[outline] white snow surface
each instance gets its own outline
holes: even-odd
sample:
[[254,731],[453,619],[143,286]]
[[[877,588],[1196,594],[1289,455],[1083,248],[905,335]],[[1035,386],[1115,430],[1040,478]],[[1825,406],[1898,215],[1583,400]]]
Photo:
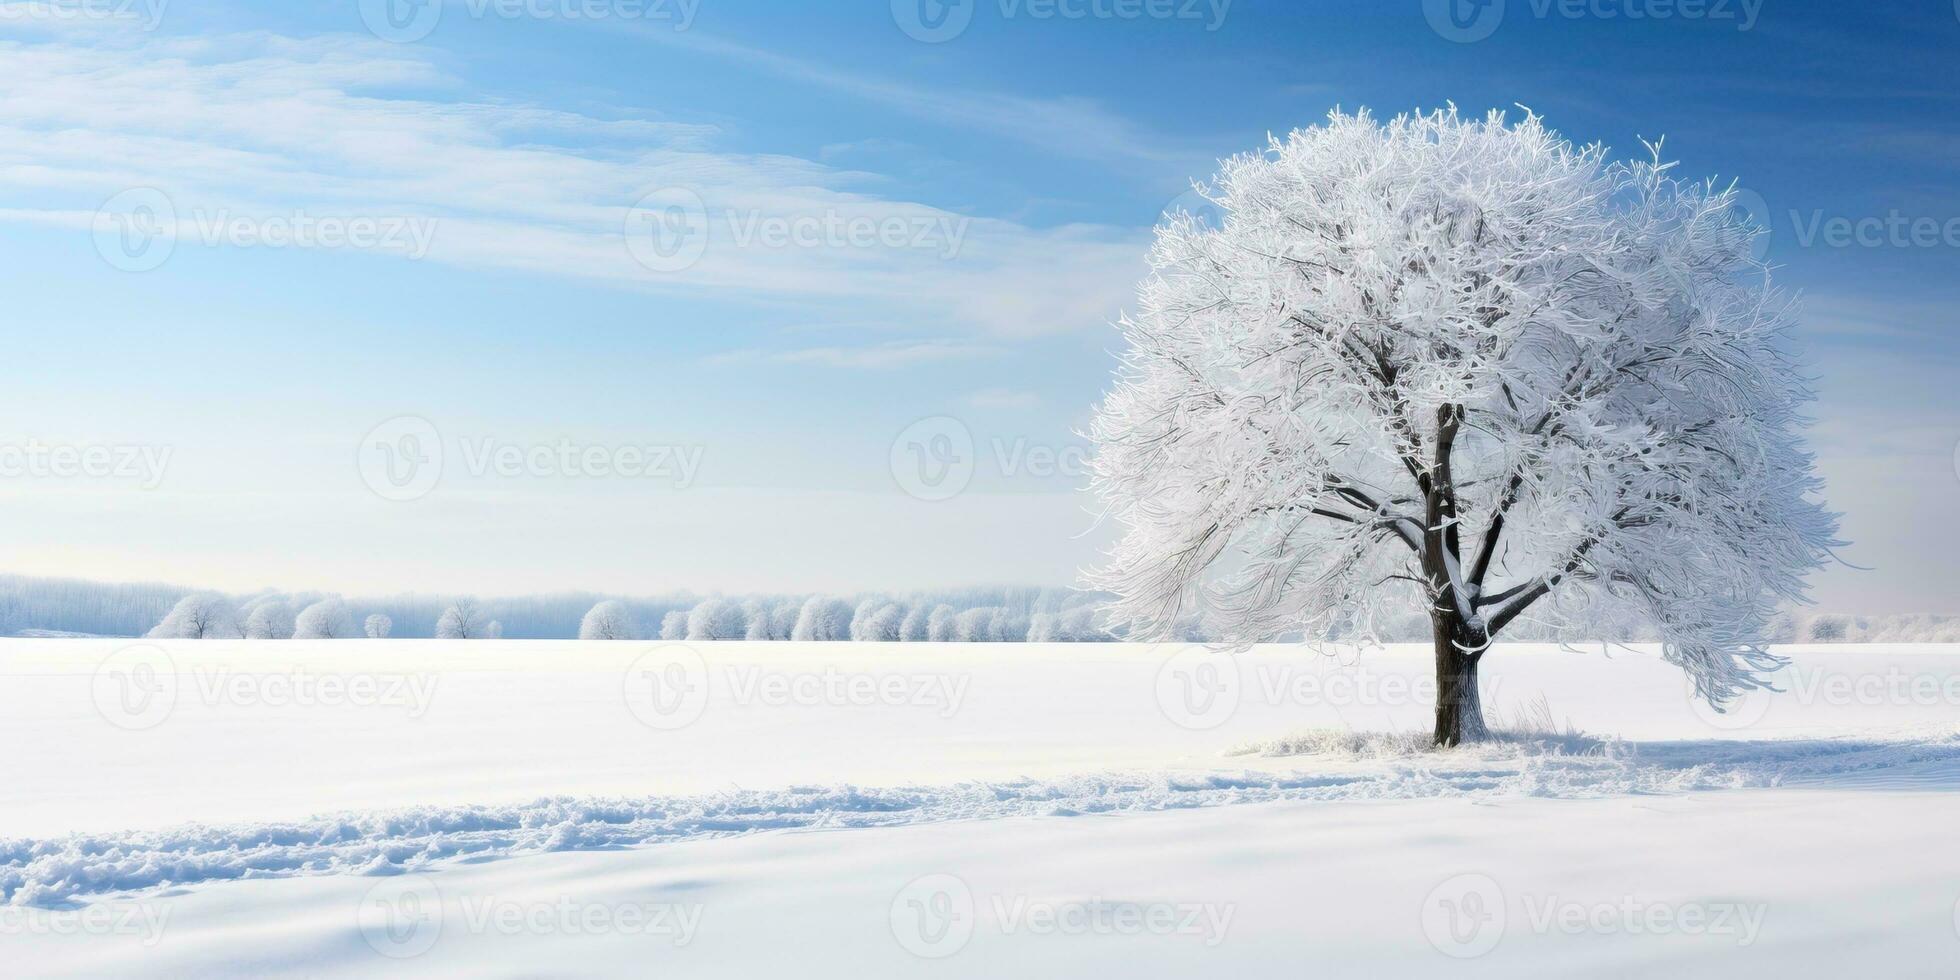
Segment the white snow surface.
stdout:
[[[1365,845],[1395,881],[1426,882],[1406,907],[1333,943],[1346,970],[1449,962],[1418,929],[1421,891],[1464,869],[1565,894],[1651,895],[1786,830],[1778,821],[1828,810],[1848,823],[1803,818],[1809,876],[1736,890],[1766,897],[1784,927],[1856,897],[1834,866],[1927,836],[1923,857],[1863,894],[1906,921],[1960,908],[1960,858],[1950,844],[1952,793],[1960,782],[1960,647],[1790,648],[1783,693],[1709,712],[1652,650],[1498,647],[1486,662],[1486,701],[1499,720],[1551,716],[1555,728],[1448,753],[1412,750],[1427,719],[1426,649],[1325,652],[1267,646],[1234,657],[1182,646],[695,643],[706,691],[679,723],[645,714],[631,680],[646,663],[672,664],[676,648],[665,644],[393,641],[243,642],[1,640],[0,730],[13,742],[0,791],[0,948],[37,973],[345,975],[387,965],[349,913],[379,881],[429,881],[448,932],[419,965],[454,976],[566,974],[557,954],[575,948],[596,957],[574,975],[634,972],[642,950],[618,936],[454,928],[469,897],[702,895],[710,912],[683,961],[689,976],[764,970],[783,918],[836,916],[832,896],[909,887],[889,849],[925,855],[918,869],[993,880],[991,894],[1041,898],[1049,863],[1075,869],[1064,891],[1137,900],[1131,868],[1156,868],[1160,896],[1225,878],[1248,919],[1206,960],[1182,947],[1053,945],[1054,935],[986,935],[946,965],[952,975],[987,975],[1019,952],[1056,971],[1099,948],[1147,976],[1229,967],[1274,976],[1329,950],[1300,948],[1281,918],[1261,927],[1263,903],[1304,901],[1341,916],[1335,892],[1381,888],[1330,855]],[[1531,953],[1477,960],[1537,973],[1582,963],[1681,967],[1680,935],[1575,946],[1540,929],[1510,943]],[[1774,931],[1753,964],[1811,969],[1817,948],[1851,949],[1876,920],[1842,910],[1803,931]],[[813,975],[910,972],[880,903],[870,948],[810,941]],[[31,926],[50,917],[135,909],[169,918],[150,943]],[[1607,886],[1575,857],[1602,833],[1677,871]],[[1252,860],[1292,869],[1331,859],[1325,875],[1267,880],[1240,866],[1231,841],[1280,812],[1290,829]],[[132,717],[114,680],[132,659],[167,669],[150,688],[170,696]],[[1893,949],[1896,975],[1938,975],[1938,942],[1960,945],[1949,927]],[[1225,696],[1195,717],[1175,679],[1192,667],[1223,667]],[[1566,866],[1521,853],[1490,807],[1532,824]],[[1637,819],[1650,809],[1693,808],[1706,835],[1676,834]],[[986,864],[962,856],[968,846],[1007,850],[1011,833],[1035,850]],[[1155,839],[1174,819],[1178,846]],[[999,907],[977,915],[999,930]],[[757,869],[776,884],[755,894]],[[1634,959],[1593,961],[1605,949]]]

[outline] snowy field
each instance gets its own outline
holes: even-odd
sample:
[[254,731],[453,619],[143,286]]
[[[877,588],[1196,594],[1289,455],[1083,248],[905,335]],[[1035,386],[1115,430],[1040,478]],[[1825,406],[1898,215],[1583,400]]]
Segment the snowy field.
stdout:
[[1234,658],[1190,647],[364,641],[251,643],[39,639],[0,641],[0,729],[14,747],[0,782],[0,948],[16,975],[359,976],[397,965],[453,976],[681,975],[702,976],[1068,975],[1099,967],[1138,976],[1399,976],[1450,968],[1473,975],[1952,976],[1960,966],[1960,799],[1960,647],[1795,647],[1782,694],[1746,699],[1725,716],[1690,701],[1681,677],[1649,651],[1502,646],[1486,660],[1485,701],[1497,724],[1530,731],[1522,740],[1435,755],[1378,733],[1420,732],[1429,722],[1429,652],[1405,647],[1359,656],[1269,646]]

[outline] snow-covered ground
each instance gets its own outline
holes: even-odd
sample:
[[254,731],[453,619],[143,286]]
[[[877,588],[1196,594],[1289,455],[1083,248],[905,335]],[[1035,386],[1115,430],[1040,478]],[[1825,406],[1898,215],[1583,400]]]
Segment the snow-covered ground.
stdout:
[[1232,657],[1195,648],[1088,645],[615,644],[397,641],[251,643],[0,640],[0,729],[11,745],[0,790],[0,957],[32,975],[356,975],[403,960],[428,973],[525,976],[669,972],[689,976],[1071,973],[1099,965],[1138,975],[1393,975],[1467,966],[1474,975],[1625,973],[1812,975],[1876,968],[1891,975],[1950,976],[1960,963],[1960,850],[1952,846],[1960,776],[1960,647],[1794,648],[1784,692],[1709,712],[1651,651],[1501,647],[1485,663],[1491,712],[1542,731],[1526,740],[1443,754],[1406,751],[1405,740],[1340,734],[1421,730],[1431,694],[1423,649],[1321,654],[1278,646]]

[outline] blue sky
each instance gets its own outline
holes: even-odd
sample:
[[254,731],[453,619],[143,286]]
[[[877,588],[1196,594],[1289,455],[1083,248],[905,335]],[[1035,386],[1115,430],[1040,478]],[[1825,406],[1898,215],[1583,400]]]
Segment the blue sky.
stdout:
[[[653,0],[459,0],[387,21],[381,2],[192,3],[187,0],[0,1],[0,285],[8,299],[0,444],[168,451],[161,475],[10,473],[0,483],[10,518],[0,565],[11,571],[248,587],[450,591],[904,588],[986,582],[1066,583],[1099,545],[1078,486],[1081,427],[1113,365],[1111,320],[1129,300],[1152,223],[1220,158],[1342,108],[1531,107],[1567,136],[1630,155],[1658,135],[1686,173],[1740,180],[1771,227],[1770,256],[1808,300],[1804,335],[1822,392],[1815,438],[1858,565],[1819,576],[1820,602],[1852,611],[1960,611],[1954,315],[1960,296],[1960,15],[1948,0],[1860,6],[1761,0],[1506,0],[1447,11],[1442,3],[1068,0],[821,4]],[[552,461],[509,474],[478,466],[483,448],[672,449],[699,467],[625,477]],[[371,485],[376,428],[407,416],[434,428],[440,481],[411,499]],[[115,237],[156,193],[176,218],[159,266],[139,272]],[[210,229],[363,228],[363,243],[272,244]],[[948,435],[972,442],[956,485],[913,481]],[[634,252],[627,231],[666,229],[653,253]]]

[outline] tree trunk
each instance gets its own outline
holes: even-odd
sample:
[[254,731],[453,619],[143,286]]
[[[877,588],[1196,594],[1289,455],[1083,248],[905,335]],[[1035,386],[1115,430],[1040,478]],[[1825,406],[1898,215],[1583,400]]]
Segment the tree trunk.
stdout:
[[1437,698],[1433,743],[1438,746],[1452,746],[1484,739],[1488,734],[1482,713],[1477,674],[1479,659],[1486,640],[1460,622],[1454,613],[1438,613],[1432,616],[1437,688]]

